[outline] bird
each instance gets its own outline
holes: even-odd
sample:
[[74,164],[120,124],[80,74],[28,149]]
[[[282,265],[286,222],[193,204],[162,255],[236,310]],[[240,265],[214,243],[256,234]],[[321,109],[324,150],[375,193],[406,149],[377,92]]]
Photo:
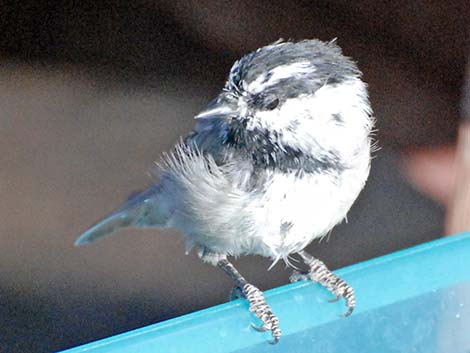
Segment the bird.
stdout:
[[[325,41],[310,39],[295,41],[282,39],[247,54],[233,64],[223,89],[195,118],[195,129],[178,141],[170,152],[163,155],[155,172],[156,177],[146,190],[131,195],[120,207],[86,231],[77,240],[75,245],[84,245],[126,228],[176,228],[183,234],[188,251],[195,247],[201,260],[222,270],[234,281],[235,295],[248,301],[250,311],[263,323],[259,326],[251,325],[258,331],[268,331],[272,337],[270,343],[278,343],[282,334],[278,318],[266,301],[262,291],[247,281],[229,260],[230,256],[259,255],[273,260],[273,264],[281,260],[295,269],[290,281],[311,280],[320,284],[334,295],[333,301],[343,299],[347,308],[346,317],[352,313],[356,302],[353,288],[327,268],[326,264],[303,250],[315,239],[321,239],[342,221],[363,188],[368,177],[375,143],[373,136],[375,120],[368,96],[367,86],[357,65],[352,59],[344,55],[335,40]],[[300,258],[308,270],[300,273],[291,263],[293,255]]]

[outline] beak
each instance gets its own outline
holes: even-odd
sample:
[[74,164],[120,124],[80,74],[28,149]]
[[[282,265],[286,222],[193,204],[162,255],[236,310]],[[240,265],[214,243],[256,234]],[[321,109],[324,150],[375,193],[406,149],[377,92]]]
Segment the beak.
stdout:
[[232,98],[227,97],[225,94],[221,94],[210,102],[206,108],[202,112],[195,116],[195,119],[202,119],[223,118],[227,118],[232,117],[238,115],[237,102]]

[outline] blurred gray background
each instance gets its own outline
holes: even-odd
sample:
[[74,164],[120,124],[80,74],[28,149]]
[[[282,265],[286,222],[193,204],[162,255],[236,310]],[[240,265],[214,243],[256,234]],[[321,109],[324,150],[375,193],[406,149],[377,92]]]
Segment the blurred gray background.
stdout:
[[[404,178],[400,168],[402,153],[412,149],[453,143],[457,129],[460,93],[468,50],[470,3],[465,0],[447,2],[418,0],[386,2],[360,0],[352,2],[306,1],[156,1],[26,1],[0,1],[0,352],[50,352],[98,339],[224,302],[232,285],[220,271],[200,262],[194,253],[185,257],[183,240],[174,230],[130,231],[87,247],[75,248],[72,242],[87,227],[114,208],[132,192],[143,188],[153,181],[148,174],[163,151],[168,151],[178,137],[193,128],[193,116],[220,90],[233,61],[245,53],[281,38],[289,39],[318,38],[325,40],[336,38],[345,53],[355,59],[364,72],[377,118],[381,150],[376,153],[368,185],[349,215],[349,223],[336,227],[328,241],[311,244],[309,250],[334,269],[439,237],[442,233],[443,208],[414,190]],[[270,261],[256,257],[237,259],[240,271],[263,290],[287,283],[290,272],[280,264],[267,273]]]

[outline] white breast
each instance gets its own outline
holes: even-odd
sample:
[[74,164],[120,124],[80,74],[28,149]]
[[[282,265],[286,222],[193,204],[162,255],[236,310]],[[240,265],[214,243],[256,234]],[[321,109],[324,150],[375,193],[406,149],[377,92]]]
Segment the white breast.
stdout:
[[263,192],[251,192],[233,184],[227,176],[227,170],[222,170],[210,161],[205,160],[195,153],[178,156],[178,163],[168,166],[166,173],[162,180],[163,191],[160,199],[173,210],[166,226],[180,228],[190,244],[196,244],[216,252],[233,255],[256,254],[276,259],[285,258],[290,254],[301,250],[314,239],[323,236],[335,225],[342,220],[363,187],[369,171],[369,147],[367,144],[351,165],[355,167],[345,170],[337,179],[328,173],[309,174],[299,177],[293,173],[287,174],[273,171]]
[[[346,170],[337,178],[329,174],[309,174],[300,178],[292,174],[279,174],[274,176],[272,184],[259,203],[265,207],[259,207],[257,212],[253,212],[258,229],[258,234],[264,234],[261,246],[266,253],[262,255],[278,258],[285,258],[290,254],[300,251],[314,239],[325,235],[337,224],[342,221],[365,184],[369,171],[369,155],[367,150],[355,161],[354,168]],[[267,246],[268,250],[263,246]]]

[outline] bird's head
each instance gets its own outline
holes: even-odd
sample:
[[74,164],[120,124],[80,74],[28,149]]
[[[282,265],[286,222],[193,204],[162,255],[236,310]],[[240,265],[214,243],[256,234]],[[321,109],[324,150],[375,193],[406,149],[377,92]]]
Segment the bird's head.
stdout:
[[223,137],[225,143],[243,147],[261,145],[269,145],[263,150],[269,154],[273,150],[288,149],[295,154],[308,153],[319,155],[327,153],[336,153],[336,149],[349,149],[355,147],[347,143],[367,138],[373,125],[366,87],[361,78],[361,73],[353,61],[343,55],[340,48],[333,42],[324,42],[317,40],[305,40],[298,42],[278,42],[261,48],[247,55],[235,63],[231,69],[227,82],[221,94],[213,100],[203,112],[196,116],[197,119],[223,119],[227,128]]

